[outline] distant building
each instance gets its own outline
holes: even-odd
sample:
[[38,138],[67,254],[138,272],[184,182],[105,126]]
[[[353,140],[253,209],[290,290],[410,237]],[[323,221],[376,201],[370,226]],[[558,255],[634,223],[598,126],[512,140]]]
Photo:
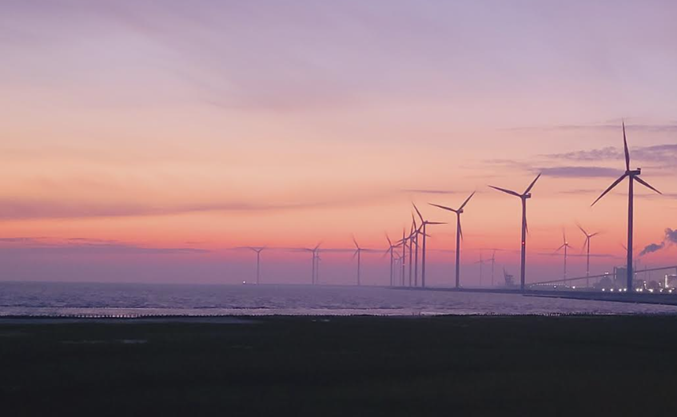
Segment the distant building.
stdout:
[[675,288],[677,285],[677,274],[666,274],[664,278],[663,288]]
[[515,286],[514,281],[514,277],[512,274],[508,274],[507,271],[506,272],[504,268],[504,274],[505,286],[508,287],[513,287]]
[[[627,288],[627,267],[614,267],[614,288],[618,289],[622,289]],[[634,272],[633,287],[635,289],[646,289],[646,280],[638,278],[636,269]]]

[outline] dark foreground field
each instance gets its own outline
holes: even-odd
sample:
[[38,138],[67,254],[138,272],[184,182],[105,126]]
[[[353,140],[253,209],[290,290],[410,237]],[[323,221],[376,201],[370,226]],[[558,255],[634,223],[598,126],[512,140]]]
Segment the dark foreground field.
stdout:
[[327,318],[277,318],[244,319],[244,323],[196,321],[192,322],[134,321],[32,323],[0,321],[0,415],[92,415],[208,415],[413,416],[517,415],[521,416],[590,415],[677,415],[677,317],[549,317]]

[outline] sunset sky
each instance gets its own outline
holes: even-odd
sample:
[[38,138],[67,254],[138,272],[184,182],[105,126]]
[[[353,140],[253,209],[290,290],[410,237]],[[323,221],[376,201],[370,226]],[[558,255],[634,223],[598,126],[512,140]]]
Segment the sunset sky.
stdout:
[[[464,215],[464,270],[468,285],[479,283],[477,260],[496,249],[496,266],[517,274],[520,224],[520,200],[487,188],[491,184],[522,192],[537,173],[543,172],[529,203],[528,282],[561,277],[561,256],[553,256],[565,228],[574,248],[569,275],[584,275],[583,236],[575,224],[603,233],[593,240],[594,274],[622,263],[627,211],[627,182],[591,209],[590,204],[623,170],[621,120],[625,118],[633,166],[643,168],[642,178],[665,193],[661,197],[639,187],[635,202],[636,249],[664,242],[666,229],[677,229],[677,3],[671,0],[627,1],[440,1],[373,0],[369,1],[126,1],[5,0],[0,3],[0,167],[0,280],[49,280],[232,283],[253,279],[253,253],[227,249],[247,245],[278,247],[315,246],[320,240],[326,248],[350,248],[353,233],[363,246],[385,250],[385,232],[396,238],[410,225],[412,201],[432,220],[455,222],[451,214],[427,205],[428,201],[456,207],[473,191],[478,191]],[[308,254],[270,250],[263,255],[266,282],[310,282]],[[450,284],[454,243],[454,224],[430,228],[431,284]],[[347,253],[323,254],[321,281],[339,284],[354,282],[354,262]],[[371,253],[365,256],[365,283],[387,283],[387,258]],[[641,258],[640,267],[677,264],[677,247],[666,240],[664,248]]]

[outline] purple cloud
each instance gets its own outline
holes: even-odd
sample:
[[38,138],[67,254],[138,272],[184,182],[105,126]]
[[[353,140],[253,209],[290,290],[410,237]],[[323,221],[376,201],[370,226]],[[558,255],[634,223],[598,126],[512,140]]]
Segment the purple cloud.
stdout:
[[617,177],[623,174],[621,171],[613,168],[597,167],[571,166],[560,166],[562,167],[545,168],[541,168],[537,170],[545,176],[569,178],[586,178],[609,177]]
[[198,254],[208,253],[208,250],[186,247],[148,247],[112,240],[108,240],[81,238],[73,238],[62,241],[55,241],[42,238],[26,237],[3,238],[1,243],[10,243],[2,248],[4,253],[12,253],[16,255],[53,255],[72,256],[95,255],[165,255]]
[[[674,167],[677,160],[677,144],[663,144],[659,145],[631,148],[630,151],[632,160],[656,162],[663,164],[670,167]],[[556,159],[585,162],[598,161],[621,160],[625,157],[622,148],[620,147],[608,147],[590,150],[575,151],[571,152],[555,154],[543,155],[549,158]]]

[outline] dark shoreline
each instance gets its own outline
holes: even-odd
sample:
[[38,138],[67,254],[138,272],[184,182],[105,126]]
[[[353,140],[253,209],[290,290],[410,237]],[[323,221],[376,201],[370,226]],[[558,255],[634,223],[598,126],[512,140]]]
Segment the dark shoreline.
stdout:
[[53,323],[46,322],[14,323],[0,319],[0,395],[6,415],[70,415],[299,415],[326,416],[511,415],[675,415],[677,411],[672,383],[677,371],[677,317],[668,315],[574,316],[473,316],[385,317],[363,316],[278,316],[224,317],[224,322],[186,318],[87,320]]

